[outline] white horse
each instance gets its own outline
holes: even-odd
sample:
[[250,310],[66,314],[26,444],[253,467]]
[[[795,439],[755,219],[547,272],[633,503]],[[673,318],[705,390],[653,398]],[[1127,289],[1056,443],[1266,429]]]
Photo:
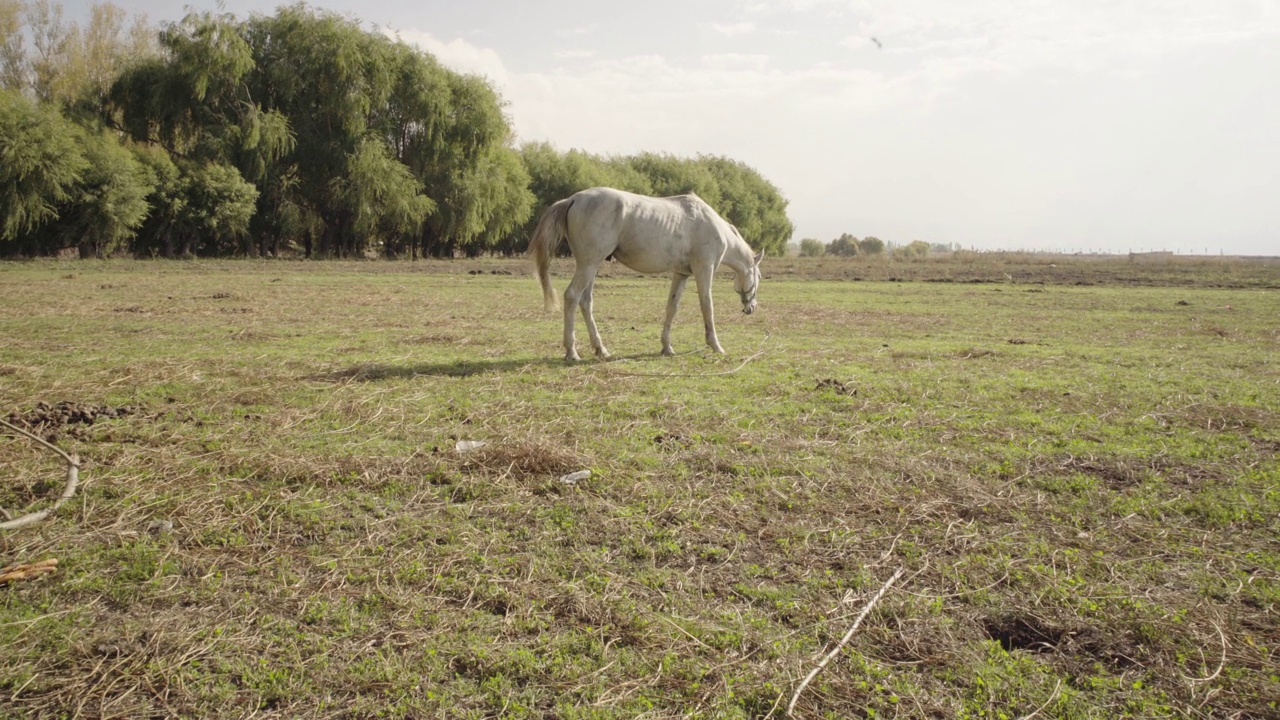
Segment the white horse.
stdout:
[[669,333],[685,284],[692,275],[696,281],[708,346],[717,353],[724,353],[715,333],[711,281],[721,262],[736,272],[735,289],[741,298],[744,314],[751,314],[756,308],[760,256],[756,256],[734,226],[722,219],[709,205],[693,194],[658,199],[608,188],[592,188],[555,203],[539,219],[528,250],[533,255],[548,310],[558,305],[549,274],[549,262],[559,244],[567,238],[576,264],[575,274],[564,294],[564,345],[569,362],[580,359],[575,347],[575,309],[580,306],[596,356],[604,359],[610,356],[599,335],[592,313],[592,290],[599,266],[611,255],[631,269],[644,273],[670,273],[672,279],[662,336],[662,355],[673,355]]

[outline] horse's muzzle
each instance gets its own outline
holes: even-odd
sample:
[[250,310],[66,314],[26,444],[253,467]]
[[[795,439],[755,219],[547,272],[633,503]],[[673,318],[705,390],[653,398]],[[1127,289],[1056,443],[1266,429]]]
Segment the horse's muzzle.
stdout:
[[753,313],[756,309],[756,303],[754,300],[748,304],[744,305],[743,310],[743,314],[749,315]]

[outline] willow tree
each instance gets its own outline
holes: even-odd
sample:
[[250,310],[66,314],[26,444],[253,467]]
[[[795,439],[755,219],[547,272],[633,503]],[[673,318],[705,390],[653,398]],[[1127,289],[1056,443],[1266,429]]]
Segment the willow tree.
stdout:
[[719,198],[713,206],[747,238],[754,248],[772,255],[783,255],[794,232],[794,226],[786,214],[787,202],[777,187],[765,179],[760,173],[743,162],[717,156],[700,156],[696,163],[706,169],[715,180]]
[[26,66],[25,43],[22,19],[24,4],[21,0],[0,0],[0,89],[21,92],[26,86]]
[[[511,143],[512,134],[497,93],[484,78],[436,70],[430,90],[435,99],[428,106],[423,122],[407,130],[397,128],[397,135],[405,138],[403,159],[423,181],[429,195],[436,201],[437,211],[424,222],[419,244],[424,254],[448,257],[458,250],[474,255],[494,247],[524,224],[533,210],[534,196],[529,190],[529,175]],[[407,62],[425,62],[408,57]]]
[[374,138],[366,138],[355,151],[346,174],[333,180],[334,196],[352,212],[352,228],[357,236],[372,239],[384,244],[384,252],[394,256],[402,240],[413,235],[422,225],[427,216],[435,210],[434,202],[420,193],[421,184],[405,165],[395,159],[386,145]]
[[[535,225],[544,210],[555,202],[582,190],[604,186],[645,194],[652,194],[652,187],[648,178],[631,166],[629,159],[609,159],[576,149],[561,153],[548,142],[530,142],[520,146],[519,155],[529,177],[529,188],[534,198],[534,210],[518,232],[514,233],[498,245],[495,250],[510,255],[524,250]],[[560,253],[568,254],[568,246],[561,246]]]
[[[775,255],[784,253],[794,228],[786,213],[787,203],[778,189],[754,169],[742,162],[714,156],[683,158],[668,154],[648,153],[606,159],[577,150],[560,153],[547,143],[528,143],[521,148],[521,155],[531,177],[531,188],[537,198],[537,213],[557,200],[589,187],[605,186],[662,197],[694,192],[736,226],[753,247]],[[526,236],[532,228],[526,224]]]
[[544,208],[557,201],[585,189],[604,186],[645,194],[653,194],[652,184],[648,177],[633,167],[629,159],[607,159],[576,149],[561,153],[547,142],[531,142],[523,145],[519,151],[530,176],[530,189],[534,194],[539,208]]
[[49,251],[38,245],[32,233],[45,224],[59,217],[59,207],[71,199],[89,165],[81,146],[82,137],[75,126],[50,107],[38,105],[15,91],[0,90],[0,253],[35,255]]
[[77,245],[81,257],[98,257],[123,247],[146,218],[149,209],[146,200],[155,179],[127,148],[123,147],[111,132],[82,129],[82,145],[89,165],[75,191],[65,204],[58,222],[47,226],[57,232],[66,246]]
[[364,239],[356,234],[354,210],[341,190],[369,130],[371,111],[385,104],[390,88],[390,66],[385,42],[361,29],[357,22],[299,4],[280,8],[274,16],[254,16],[244,24],[245,37],[251,48],[252,72],[247,81],[253,95],[269,110],[288,118],[296,142],[286,155],[286,163],[293,171],[290,196],[303,210],[318,219],[321,232],[315,250],[318,255],[352,255],[363,249]]
[[668,154],[650,153],[642,153],[625,159],[626,164],[648,179],[653,196],[671,196],[690,193],[696,194],[714,208],[719,208],[721,194],[717,179],[707,166],[694,159],[683,158]]
[[43,102],[53,103],[63,108],[92,111],[101,103],[115,79],[124,69],[155,52],[154,33],[141,15],[126,27],[127,14],[123,9],[109,2],[90,3],[88,20],[83,24],[65,20],[62,5],[44,0],[0,0],[0,86],[28,92]]
[[[145,227],[153,252],[157,241],[166,252],[219,254],[236,250],[247,252],[255,247],[248,234],[252,209],[245,213],[244,202],[255,203],[259,194],[253,182],[269,176],[294,144],[287,118],[254,102],[247,81],[255,62],[239,23],[227,14],[193,13],[163,29],[159,36],[160,54],[137,63],[124,72],[111,87],[104,111],[106,119],[135,140],[167,152],[180,177],[160,184],[164,196],[151,198],[153,218]],[[152,156],[144,163],[166,171],[164,162]],[[227,208],[215,207],[225,201]]]

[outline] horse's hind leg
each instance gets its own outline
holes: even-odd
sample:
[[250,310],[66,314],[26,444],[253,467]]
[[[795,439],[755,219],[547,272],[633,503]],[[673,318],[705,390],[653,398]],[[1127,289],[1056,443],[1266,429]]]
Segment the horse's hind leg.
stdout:
[[608,359],[610,355],[600,338],[593,314],[593,296],[595,273],[593,269],[589,274],[590,278],[580,302],[584,319],[588,329],[591,342],[596,356],[602,359]]
[[574,279],[564,292],[563,312],[564,316],[563,343],[566,353],[565,360],[570,361],[576,361],[580,359],[575,347],[576,343],[574,327],[576,314],[578,307],[579,294],[574,285],[577,281],[576,273]]

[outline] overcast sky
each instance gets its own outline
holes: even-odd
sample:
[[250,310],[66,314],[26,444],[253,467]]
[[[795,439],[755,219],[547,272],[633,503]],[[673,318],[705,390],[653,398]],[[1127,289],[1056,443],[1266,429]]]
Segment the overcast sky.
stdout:
[[[981,248],[1184,252],[1280,255],[1280,0],[632,0],[467,0],[324,0],[311,6],[331,9],[418,45],[457,70],[486,75],[501,92],[520,142],[536,140],[604,155],[646,151],[724,155],[749,163],[783,191],[799,238],[830,240],[844,232],[902,243],[917,239]],[[156,23],[179,18],[182,5],[154,0],[115,0],[117,4]],[[280,5],[268,0],[226,0],[224,9],[242,17]],[[87,2],[65,2],[71,14],[81,14]]]

